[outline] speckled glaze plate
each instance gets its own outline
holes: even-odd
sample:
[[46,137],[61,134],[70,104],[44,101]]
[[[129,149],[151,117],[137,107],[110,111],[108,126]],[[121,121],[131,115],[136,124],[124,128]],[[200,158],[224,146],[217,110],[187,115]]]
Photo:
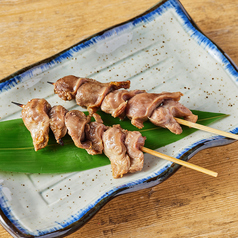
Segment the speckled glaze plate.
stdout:
[[[238,105],[237,101],[238,89],[238,70],[226,54],[200,31],[190,17],[177,0],[169,0],[161,2],[143,14],[124,23],[101,32],[50,58],[19,71],[2,80],[0,84],[1,120],[8,120],[20,117],[20,110],[15,106],[11,104],[11,100],[24,103],[33,98],[46,98],[51,105],[60,104],[69,109],[76,108],[75,103],[62,101],[53,93],[53,89],[45,82],[53,81],[70,74],[78,76],[94,78],[100,82],[130,80],[132,89],[144,89],[150,92],[173,91],[181,91],[184,95],[180,101],[189,108],[206,111],[227,113],[231,116],[211,125],[215,128],[238,133]],[[145,155],[145,163],[143,171],[125,176],[119,179],[112,178],[110,165],[81,172],[66,174],[27,174],[4,172],[0,172],[0,202],[1,224],[15,237],[60,237],[69,234],[82,226],[108,201],[117,195],[157,185],[165,180],[180,167],[167,161],[156,159],[149,155]],[[158,149],[161,153],[187,160],[200,150],[208,147],[226,144],[232,141],[225,138],[198,131],[174,143]]]

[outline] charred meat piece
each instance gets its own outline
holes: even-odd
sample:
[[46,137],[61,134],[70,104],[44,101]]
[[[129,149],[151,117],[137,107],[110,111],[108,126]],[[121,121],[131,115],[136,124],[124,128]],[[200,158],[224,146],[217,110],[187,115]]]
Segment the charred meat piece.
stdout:
[[107,113],[112,115],[114,118],[118,117],[122,119],[125,117],[125,111],[127,104],[128,100],[135,96],[137,94],[145,92],[144,90],[134,90],[130,91],[124,90],[116,90],[106,95],[101,105],[101,110]]
[[56,141],[61,145],[63,145],[63,141],[60,139],[62,138],[66,135],[67,131],[67,128],[65,124],[65,116],[68,111],[63,106],[59,105],[55,106],[53,106],[49,112],[50,123],[50,127],[54,134]]
[[78,89],[83,83],[87,81],[87,79],[85,78],[81,78],[71,75],[67,76],[66,76],[56,81],[56,82],[54,85],[54,91],[56,95],[57,93],[59,97],[64,100],[70,100],[75,99],[76,94]]
[[76,110],[72,110],[67,113],[65,117],[65,124],[67,128],[69,134],[74,142],[74,143],[78,148],[87,149],[91,148],[91,142],[86,140],[85,132],[85,128],[86,124],[90,122],[90,117],[85,115],[83,112]]
[[109,158],[111,162],[112,172],[113,178],[117,178],[121,177],[125,174],[128,173],[130,166],[130,159],[126,152],[126,148],[124,144],[125,140],[125,132],[124,134],[120,126],[121,125],[113,125],[115,126],[111,127],[103,133],[104,154]]
[[37,151],[43,148],[48,144],[49,136],[49,118],[48,113],[51,107],[51,105],[44,99],[32,99],[32,100],[27,103],[27,104],[23,106],[22,114],[22,118],[25,125],[30,132],[33,140],[33,143],[35,151]]
[[153,93],[143,93],[135,95],[134,97],[130,99],[127,105],[126,112],[127,117],[131,120],[131,123],[135,126],[140,129],[144,127],[143,122],[147,120],[151,115],[155,108],[156,109],[164,100],[168,99],[172,99],[176,101],[178,101],[183,94],[180,92],[168,93],[170,92],[164,92],[159,94]]
[[101,118],[97,113],[93,114],[95,121],[90,123],[91,124],[87,124],[85,132],[86,132],[86,139],[92,142],[92,148],[86,149],[88,153],[89,154],[93,155],[98,154],[102,154],[103,150],[103,145],[102,136],[104,132],[108,127],[105,126]]
[[98,108],[100,108],[102,102],[105,97],[109,92],[122,88],[126,88],[126,89],[130,87],[130,81],[114,82],[106,83],[102,83],[92,79],[87,79],[87,81],[78,88],[76,96],[76,102],[79,106],[87,108],[89,112],[91,115],[96,112]]
[[182,129],[178,122],[176,121],[174,117],[184,117],[184,119],[195,123],[196,122],[198,117],[195,115],[187,108],[177,101],[171,100],[165,100],[161,106],[155,109],[150,118],[149,119],[151,122],[157,126],[167,128],[172,132],[176,134],[180,134],[182,133]]
[[144,155],[140,148],[143,147],[146,139],[146,137],[142,137],[141,133],[137,131],[128,131],[126,134],[125,145],[127,149],[127,154],[129,155],[130,159],[130,165],[129,172],[132,173],[143,170],[142,169],[144,164]]

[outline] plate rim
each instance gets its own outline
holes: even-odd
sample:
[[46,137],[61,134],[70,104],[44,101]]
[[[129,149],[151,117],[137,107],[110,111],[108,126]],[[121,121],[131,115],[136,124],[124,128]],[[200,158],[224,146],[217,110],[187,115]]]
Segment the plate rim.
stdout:
[[[0,93],[6,84],[11,83],[11,80],[16,80],[17,84],[18,77],[29,70],[43,64],[48,63],[59,57],[73,48],[88,41],[94,37],[103,35],[106,32],[142,17],[147,14],[152,12],[158,8],[162,5],[167,2],[172,2],[177,5],[185,16],[186,16],[188,21],[192,24],[196,31],[200,33],[211,42],[229,63],[238,75],[238,67],[233,61],[219,46],[203,33],[188,13],[179,0],[162,0],[144,12],[130,19],[120,23],[112,26],[90,36],[67,48],[47,58],[27,66],[7,76],[0,80]],[[121,195],[125,190],[127,194],[128,193],[133,191],[130,191],[130,185],[126,184],[127,185],[116,190],[104,197],[100,197],[99,201],[96,202],[97,204],[91,208],[78,220],[72,223],[64,228],[51,232],[46,233],[35,236],[26,234],[21,231],[11,222],[2,209],[0,209],[0,222],[3,227],[12,235],[16,237],[43,237],[63,237],[70,234],[74,232],[83,226],[108,202],[115,197]],[[183,154],[179,156],[179,160],[180,159],[187,161],[194,155],[198,152],[204,148],[202,147],[208,148],[216,146],[220,146],[234,142],[234,141],[227,138],[215,137],[211,137],[197,143],[190,145],[188,150],[183,150]],[[142,184],[148,183],[148,187],[152,187],[157,185],[164,181],[174,174],[181,166],[176,164],[172,164],[172,165],[166,168],[162,173],[144,181]],[[155,183],[149,185],[153,180]],[[237,134],[237,127],[235,131]],[[213,142],[216,141],[216,144]]]

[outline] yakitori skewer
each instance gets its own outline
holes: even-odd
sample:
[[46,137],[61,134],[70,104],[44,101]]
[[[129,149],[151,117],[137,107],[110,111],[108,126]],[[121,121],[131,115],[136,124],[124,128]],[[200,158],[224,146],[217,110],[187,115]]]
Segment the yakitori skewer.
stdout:
[[[103,111],[110,114],[114,117],[122,118],[126,116],[130,119],[133,125],[141,129],[145,120],[149,120],[155,125],[167,128],[172,132],[176,134],[182,133],[182,129],[179,124],[187,126],[208,132],[224,136],[230,138],[238,140],[238,135],[211,128],[197,123],[197,116],[192,114],[190,110],[178,102],[180,98],[183,94],[179,92],[171,93],[167,93],[165,92],[160,94],[148,93],[142,90],[135,90],[131,93],[133,91],[123,90],[117,90],[111,91],[109,90],[102,101],[93,109],[99,108]],[[87,103],[76,98],[83,94],[90,95],[94,83],[101,84],[104,88],[104,84],[94,80],[81,78],[70,75],[57,80],[56,83],[48,82],[54,86],[54,91],[64,100],[69,100],[76,99],[76,103],[80,106],[88,108],[95,103],[87,101]],[[70,99],[66,99],[60,95],[70,93]],[[83,91],[81,87],[85,87]],[[142,109],[135,107],[143,107]],[[89,86],[86,84],[92,84]],[[185,119],[181,119],[182,116]]]
[[[77,147],[86,149],[89,154],[98,154],[103,152],[110,160],[112,165],[113,175],[114,178],[122,177],[124,173],[140,171],[143,167],[144,157],[142,151],[160,158],[171,161],[178,164],[212,176],[216,177],[217,173],[201,167],[149,149],[143,146],[146,138],[141,135],[138,131],[131,132],[123,129],[118,125],[114,125],[113,127],[105,127],[98,113],[93,115],[96,121],[90,123],[90,118],[80,111],[76,110],[68,111],[65,108],[65,111],[61,110],[64,123],[63,127],[66,126],[69,133]],[[49,103],[44,99],[33,99],[25,105],[13,102],[14,104],[23,108],[23,121],[27,128],[31,133],[35,149],[36,150],[42,149],[47,145],[49,130],[49,122],[51,118],[49,118],[51,107]],[[100,135],[100,138],[93,138],[96,134]],[[53,113],[54,116],[58,117],[57,113]],[[31,120],[32,115],[34,115],[34,120]],[[58,123],[59,119],[54,121]],[[101,146],[101,150],[97,148]],[[121,160],[119,164],[117,160]],[[114,155],[115,148],[117,149]],[[118,164],[121,166],[118,169]],[[39,131],[35,132],[37,128]],[[67,133],[65,132],[63,136]]]

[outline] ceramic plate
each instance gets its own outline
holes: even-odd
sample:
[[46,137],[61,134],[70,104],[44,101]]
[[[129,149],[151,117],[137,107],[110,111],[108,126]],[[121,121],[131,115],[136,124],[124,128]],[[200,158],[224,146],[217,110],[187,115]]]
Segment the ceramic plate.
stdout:
[[[33,98],[46,98],[51,105],[60,104],[69,109],[76,107],[74,102],[66,102],[59,99],[57,95],[53,95],[53,89],[45,82],[53,81],[70,74],[78,76],[94,78],[102,82],[130,80],[133,89],[143,89],[150,92],[173,91],[181,91],[184,95],[181,100],[183,104],[192,109],[230,114],[230,116],[211,125],[215,128],[227,131],[238,132],[238,105],[237,101],[238,83],[238,70],[225,53],[201,32],[177,0],[160,1],[160,3],[145,13],[124,23],[99,33],[52,57],[18,72],[2,80],[0,84],[1,120],[7,120],[20,117],[20,110],[10,102],[13,101],[24,103]],[[81,172],[66,174],[27,174],[4,172],[0,172],[0,193],[1,223],[14,237],[57,237],[66,235],[85,224],[106,202],[117,195],[157,185],[174,173],[180,167],[146,154],[144,167],[142,172],[131,174],[119,179],[112,178],[110,165]],[[158,149],[162,153],[187,160],[200,150],[207,147],[224,144],[232,141],[200,131],[174,143]]]

